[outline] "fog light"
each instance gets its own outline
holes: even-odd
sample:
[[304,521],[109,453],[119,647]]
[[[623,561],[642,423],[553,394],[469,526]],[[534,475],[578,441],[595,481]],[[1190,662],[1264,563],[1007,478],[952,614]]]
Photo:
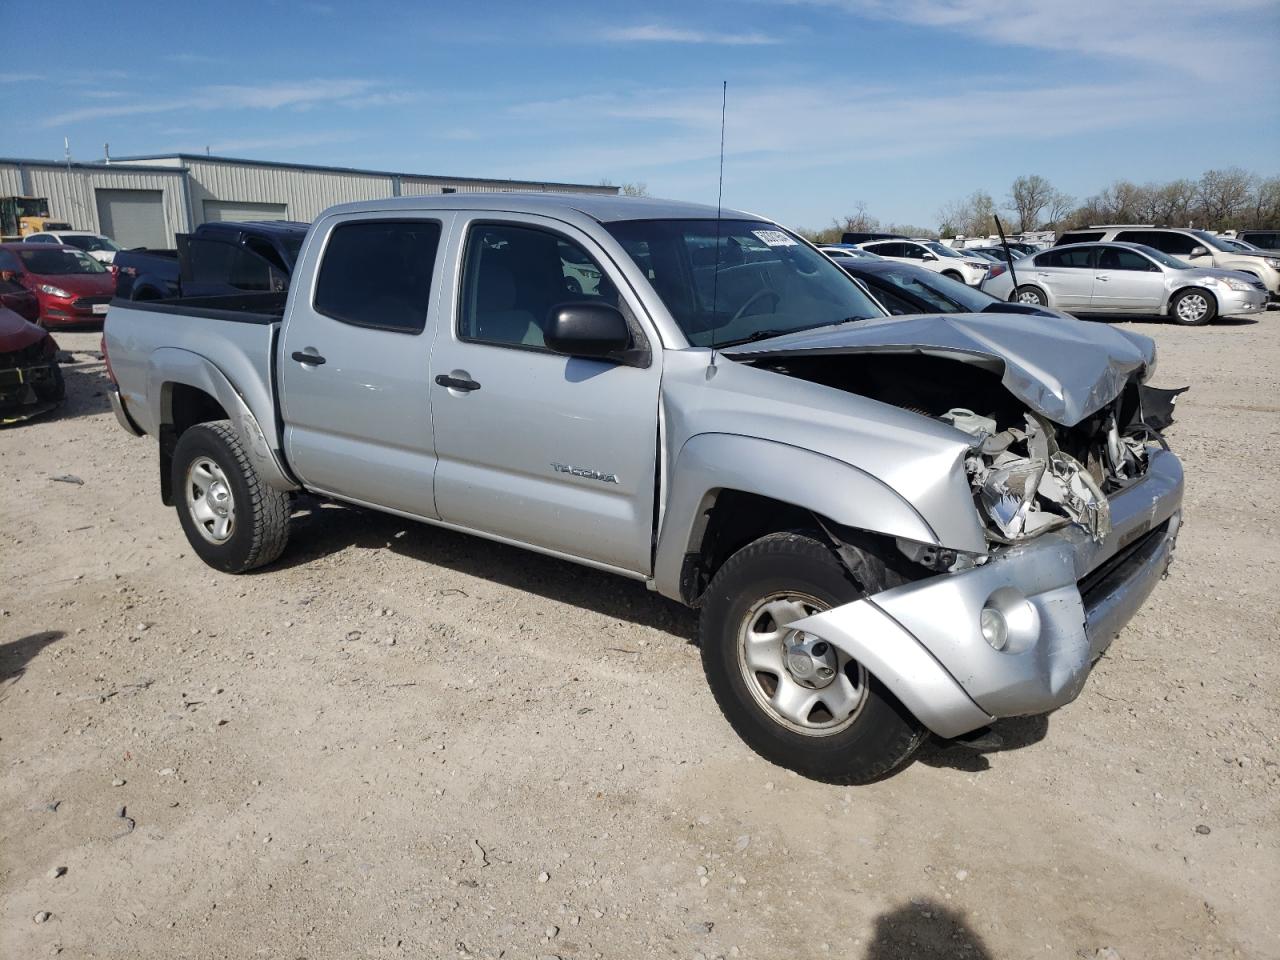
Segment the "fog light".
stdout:
[[980,620],[981,631],[984,638],[992,648],[998,651],[1002,650],[1006,647],[1009,637],[1009,630],[1006,618],[1002,612],[992,607],[986,607],[981,611]]

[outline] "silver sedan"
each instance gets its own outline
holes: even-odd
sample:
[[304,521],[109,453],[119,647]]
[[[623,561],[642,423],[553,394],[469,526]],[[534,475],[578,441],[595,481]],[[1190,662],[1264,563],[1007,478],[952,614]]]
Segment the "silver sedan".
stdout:
[[990,279],[982,288],[992,296],[1077,313],[1153,314],[1166,316],[1183,325],[1204,325],[1219,316],[1247,315],[1266,309],[1267,289],[1255,276],[1235,271],[1196,267],[1148,246],[1133,243],[1109,242],[1060,245],[1014,263],[1017,286],[1009,272]]

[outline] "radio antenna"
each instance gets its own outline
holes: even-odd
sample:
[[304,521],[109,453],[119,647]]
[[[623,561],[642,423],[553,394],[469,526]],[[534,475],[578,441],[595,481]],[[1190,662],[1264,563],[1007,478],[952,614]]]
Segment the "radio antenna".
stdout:
[[727,79],[722,84],[722,107],[720,137],[719,172],[717,203],[715,257],[713,280],[713,294],[710,367],[714,368],[716,364],[716,324],[718,305],[718,275],[721,258],[721,218],[723,186],[725,128],[725,116],[727,100]]

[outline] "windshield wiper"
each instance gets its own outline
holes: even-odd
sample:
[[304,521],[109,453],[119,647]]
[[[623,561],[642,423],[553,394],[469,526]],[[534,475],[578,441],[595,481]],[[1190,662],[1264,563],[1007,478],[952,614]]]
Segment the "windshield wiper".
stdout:
[[719,343],[717,347],[730,347],[799,332],[813,328],[792,328],[782,329],[774,328],[758,330],[744,337]]

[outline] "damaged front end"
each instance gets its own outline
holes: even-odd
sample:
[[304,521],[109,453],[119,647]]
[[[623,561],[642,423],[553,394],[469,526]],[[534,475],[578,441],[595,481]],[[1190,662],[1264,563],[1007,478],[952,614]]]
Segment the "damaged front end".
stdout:
[[52,337],[45,335],[39,340],[15,350],[0,353],[0,425],[7,425],[30,419],[48,412],[57,406],[63,395],[62,379],[57,360],[57,346]]
[[1140,419],[1128,422],[1122,431],[1119,422],[1125,405],[1123,395],[1103,412],[1072,429],[1063,428],[1030,411],[1023,413],[1023,423],[1001,427],[995,419],[964,408],[952,408],[940,417],[975,437],[976,443],[964,466],[993,542],[1011,544],[1069,524],[1082,528],[1096,544],[1104,541],[1111,531],[1109,496],[1144,476],[1149,465],[1149,446],[1156,433]]

